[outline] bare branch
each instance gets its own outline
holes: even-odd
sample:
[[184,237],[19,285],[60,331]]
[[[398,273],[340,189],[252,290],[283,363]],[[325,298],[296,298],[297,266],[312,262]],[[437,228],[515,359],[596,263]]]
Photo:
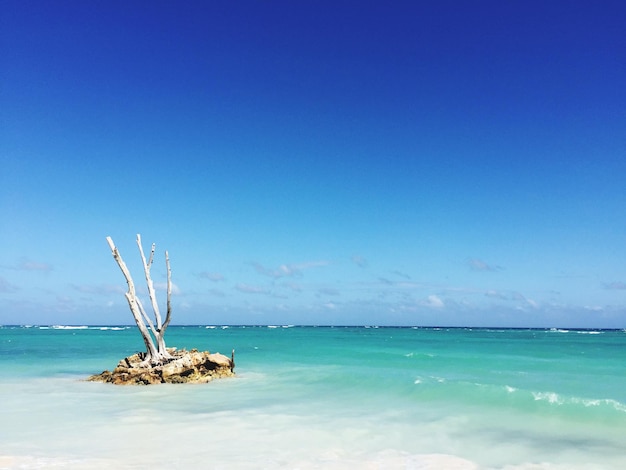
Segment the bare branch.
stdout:
[[136,300],[138,307],[143,319],[147,322],[149,329],[155,336],[157,335],[157,331],[151,319],[147,314],[144,309],[143,304],[139,298],[136,298]]
[[154,243],[153,243],[151,248],[151,252],[150,257],[148,263],[148,268],[150,268],[152,264],[154,258],[155,248],[156,244]]
[[171,292],[172,288],[170,267],[168,254],[166,251],[167,285],[167,311],[165,324],[162,323],[153,282],[150,273],[150,269],[153,262],[156,244],[152,243],[150,257],[147,262],[142,246],[141,235],[137,234],[137,243],[141,258],[155,321],[147,314],[141,300],[137,297],[133,281],[129,271],[121,257],[111,238],[107,236],[107,241],[112,251],[113,255],[124,275],[128,284],[129,290],[126,296],[131,312],[140,331],[147,349],[146,357],[142,364],[155,364],[162,363],[172,357],[165,344],[164,333],[171,320]]
[[[141,242],[141,238],[139,234],[137,236],[137,243],[140,253],[143,264],[145,277],[147,285],[148,291],[149,296],[154,314],[156,322],[156,326],[158,330],[161,330],[162,322],[159,308],[154,287],[153,282],[150,275],[150,265],[146,261]],[[151,256],[151,264],[154,251],[154,243],[153,245],[153,250]]]
[[141,333],[147,349],[147,359],[150,360],[158,355],[156,348],[144,321],[140,310],[132,277],[127,267],[113,241],[111,237],[107,237],[106,239],[114,257],[126,280],[129,290],[125,295],[134,319]]
[[167,309],[165,321],[162,328],[162,332],[164,333],[171,320],[171,298],[172,288],[171,275],[171,271],[168,253],[169,252],[165,251],[165,255],[167,274]]

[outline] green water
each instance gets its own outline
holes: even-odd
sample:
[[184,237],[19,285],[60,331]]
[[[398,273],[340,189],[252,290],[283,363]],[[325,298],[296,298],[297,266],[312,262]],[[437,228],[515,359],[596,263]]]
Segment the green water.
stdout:
[[[168,346],[195,348],[228,354],[235,348],[237,378],[199,386],[116,387],[80,381],[86,376],[114,367],[119,359],[142,349],[142,339],[135,328],[80,328],[0,327],[0,399],[4,402],[0,454],[13,456],[14,468],[35,468],[46,457],[72,468],[115,468],[121,464],[107,454],[107,444],[118,446],[128,461],[141,456],[120,436],[165,427],[186,438],[185,457],[151,463],[159,469],[198,465],[210,452],[212,465],[204,468],[369,468],[408,468],[438,468],[555,468],[626,468],[626,335],[624,331],[444,329],[336,327],[169,327],[167,338]],[[224,445],[198,449],[198,434],[218,433],[247,451],[234,456]]]

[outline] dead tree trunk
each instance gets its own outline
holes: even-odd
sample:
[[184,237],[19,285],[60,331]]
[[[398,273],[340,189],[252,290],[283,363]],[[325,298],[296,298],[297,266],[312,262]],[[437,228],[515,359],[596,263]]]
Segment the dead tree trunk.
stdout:
[[171,271],[167,250],[165,254],[167,273],[167,309],[165,321],[162,320],[150,271],[154,257],[155,244],[152,244],[150,256],[146,261],[141,242],[141,236],[137,234],[137,243],[141,257],[150,300],[154,316],[154,323],[146,312],[140,299],[136,294],[134,283],[130,273],[111,237],[106,238],[114,258],[121,270],[128,285],[128,291],[125,295],[129,305],[131,312],[146,345],[146,354],[142,365],[147,366],[161,364],[172,357],[167,350],[164,339],[164,335],[171,319]]

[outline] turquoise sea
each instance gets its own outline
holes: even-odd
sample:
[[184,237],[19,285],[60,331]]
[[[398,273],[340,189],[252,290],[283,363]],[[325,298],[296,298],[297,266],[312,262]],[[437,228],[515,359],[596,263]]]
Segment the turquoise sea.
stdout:
[[83,381],[89,375],[113,368],[120,359],[144,348],[136,327],[76,327],[0,326],[0,469],[52,468],[97,469],[528,469],[626,469],[626,330],[601,330],[248,326],[171,326],[166,337],[168,346],[204,349],[229,355],[234,347],[237,377],[200,385],[175,385],[123,387]]

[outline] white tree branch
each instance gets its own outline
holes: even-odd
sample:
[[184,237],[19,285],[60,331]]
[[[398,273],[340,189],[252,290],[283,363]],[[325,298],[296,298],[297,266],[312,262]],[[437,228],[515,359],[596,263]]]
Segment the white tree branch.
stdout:
[[148,267],[150,268],[153,262],[154,257],[155,249],[156,244],[154,242],[151,247],[151,252],[150,257],[148,263]]
[[157,334],[157,331],[151,319],[147,314],[140,299],[137,296],[136,301],[137,305],[142,317],[145,321],[146,322],[149,329],[153,334],[156,338]]
[[166,250],[165,255],[167,274],[167,305],[166,318],[162,329],[163,333],[171,321],[171,297],[172,291],[171,270],[169,258],[168,253]]
[[114,258],[121,270],[126,280],[129,290],[125,295],[134,319],[141,333],[147,349],[147,355],[146,360],[149,361],[158,356],[158,352],[156,348],[144,321],[140,310],[132,277],[127,267],[113,241],[111,237],[106,238]]
[[[164,333],[171,320],[171,272],[168,255],[166,251],[166,263],[168,280],[167,285],[167,311],[165,323],[162,323],[153,282],[150,273],[150,269],[154,259],[155,243],[152,244],[150,259],[146,261],[141,242],[141,235],[137,234],[137,243],[141,257],[149,295],[155,318],[155,323],[147,314],[140,299],[137,297],[135,287],[130,272],[110,237],[106,238],[113,255],[125,278],[129,289],[125,295],[129,305],[131,312],[143,338],[147,350],[145,359],[142,364],[146,365],[160,363],[172,357],[167,350],[164,339]],[[153,336],[156,341],[156,348]]]
[[152,245],[152,250],[150,258],[150,263],[146,262],[146,259],[143,250],[141,242],[141,238],[140,234],[137,234],[137,243],[140,253],[143,264],[144,270],[148,291],[149,296],[154,314],[157,331],[160,331],[162,327],[162,322],[153,282],[150,275],[150,270],[153,257],[155,244]]
[[157,344],[159,353],[169,356],[169,352],[168,352],[163,338],[166,330],[170,322],[171,318],[171,293],[172,289],[171,276],[171,270],[169,260],[168,252],[166,250],[165,254],[167,274],[167,308],[166,317],[161,329],[157,338]]

